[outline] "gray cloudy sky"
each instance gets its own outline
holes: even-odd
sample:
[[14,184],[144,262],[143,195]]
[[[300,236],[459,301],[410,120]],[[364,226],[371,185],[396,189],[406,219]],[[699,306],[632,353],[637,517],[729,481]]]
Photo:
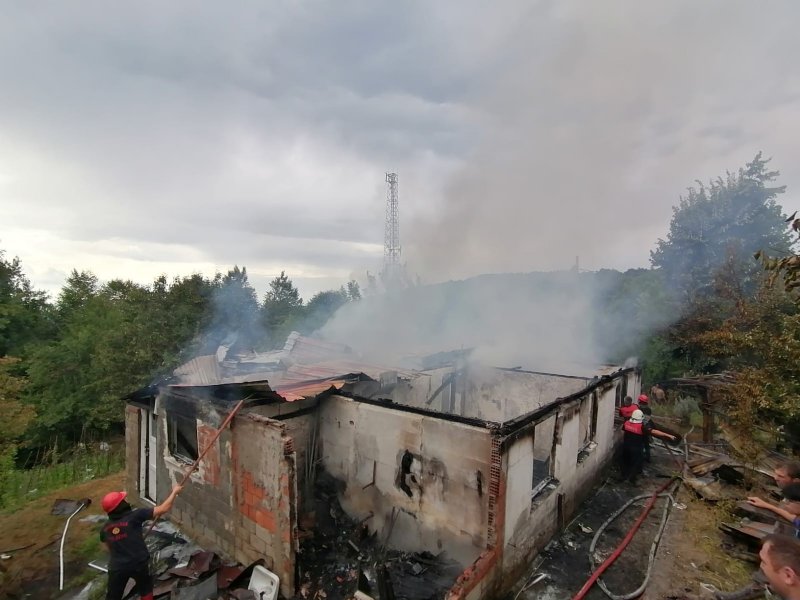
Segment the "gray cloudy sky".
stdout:
[[790,191],[781,201],[789,212],[798,207],[800,136],[799,2],[604,0],[403,2],[239,2],[35,3],[0,0],[0,248],[19,258],[36,286],[56,291],[72,268],[93,270],[102,280],[120,276],[147,283],[159,274],[184,275],[246,265],[259,292],[284,268],[306,296],[381,266],[386,169],[399,172],[403,244],[411,269],[429,281],[486,272],[545,270],[570,267],[578,254],[585,269],[645,266],[656,239],[666,233],[673,204],[686,186],[742,165],[760,149],[772,157]]

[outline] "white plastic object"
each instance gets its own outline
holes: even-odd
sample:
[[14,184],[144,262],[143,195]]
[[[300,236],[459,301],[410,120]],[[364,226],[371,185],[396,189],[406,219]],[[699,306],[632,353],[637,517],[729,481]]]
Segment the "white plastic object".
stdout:
[[276,600],[279,590],[279,577],[261,565],[256,565],[253,570],[248,589],[256,593],[259,600]]

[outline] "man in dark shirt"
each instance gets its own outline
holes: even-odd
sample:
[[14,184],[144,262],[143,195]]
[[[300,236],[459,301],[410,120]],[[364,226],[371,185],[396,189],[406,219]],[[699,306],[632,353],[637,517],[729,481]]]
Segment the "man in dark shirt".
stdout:
[[164,502],[152,508],[133,509],[125,500],[126,492],[110,492],[102,499],[102,507],[108,514],[109,520],[100,533],[101,540],[106,544],[111,554],[108,569],[107,600],[122,600],[125,588],[129,579],[133,578],[136,583],[136,590],[142,600],[153,600],[153,584],[149,569],[149,553],[142,533],[143,523],[160,517],[168,512],[182,487],[176,484]]

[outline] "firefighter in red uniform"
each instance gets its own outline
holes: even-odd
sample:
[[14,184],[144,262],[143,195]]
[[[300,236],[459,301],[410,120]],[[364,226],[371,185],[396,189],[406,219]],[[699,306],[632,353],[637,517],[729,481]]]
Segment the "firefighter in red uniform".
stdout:
[[644,421],[644,413],[637,409],[623,425],[624,432],[621,462],[622,479],[635,483],[637,478],[641,471],[644,458],[644,447],[646,434],[671,440],[676,440],[675,436],[669,434],[653,428],[652,423]]
[[627,420],[633,413],[638,407],[634,404],[632,399],[630,396],[626,396],[623,401],[619,409],[619,414],[622,418]]
[[133,509],[125,499],[126,492],[109,492],[102,500],[102,508],[108,514],[109,520],[100,533],[101,539],[107,546],[111,555],[108,568],[107,600],[122,600],[125,588],[129,579],[133,578],[136,583],[136,591],[143,600],[153,600],[153,582],[149,570],[149,553],[142,534],[142,527],[145,522],[158,518],[168,512],[182,487],[175,484],[170,494],[163,503],[152,508]]

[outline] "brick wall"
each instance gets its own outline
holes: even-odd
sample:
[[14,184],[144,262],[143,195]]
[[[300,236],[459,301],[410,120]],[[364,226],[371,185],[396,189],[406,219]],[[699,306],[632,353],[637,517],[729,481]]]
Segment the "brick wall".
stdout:
[[[282,595],[289,597],[294,594],[295,526],[294,457],[282,423],[258,415],[242,414],[235,418],[230,428],[222,433],[176,501],[169,517],[185,533],[203,547],[245,564],[260,560],[280,578]],[[188,465],[170,456],[166,441],[166,414],[159,417],[158,446],[159,459],[158,478],[159,500],[166,496],[174,483],[181,479]],[[198,421],[198,442],[201,452],[215,434],[214,428]]]

